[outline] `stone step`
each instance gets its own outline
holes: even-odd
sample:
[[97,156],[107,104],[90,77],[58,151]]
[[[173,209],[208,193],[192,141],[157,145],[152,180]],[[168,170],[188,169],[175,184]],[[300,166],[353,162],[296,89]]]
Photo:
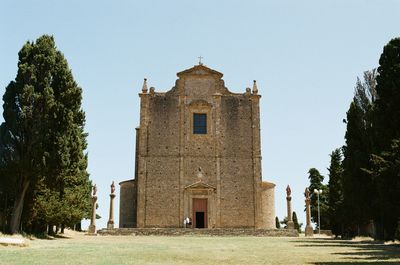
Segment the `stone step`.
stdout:
[[250,236],[273,237],[298,237],[299,235],[298,231],[294,229],[262,229],[240,228],[227,228],[205,229],[164,228],[118,228],[114,229],[102,229],[96,232],[100,235],[122,235],[145,236],[155,235],[160,236],[174,236],[193,235],[216,236]]

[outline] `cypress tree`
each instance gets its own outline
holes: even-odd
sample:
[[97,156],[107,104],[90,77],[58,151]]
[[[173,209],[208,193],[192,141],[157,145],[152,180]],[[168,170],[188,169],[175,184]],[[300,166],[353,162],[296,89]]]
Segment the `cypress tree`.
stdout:
[[298,229],[299,234],[301,232],[301,228],[303,224],[298,222],[298,220],[297,215],[295,211],[293,211],[292,218],[294,225],[294,227],[297,231]]
[[[353,236],[357,235],[360,227],[368,223],[373,219],[376,206],[374,198],[375,185],[373,179],[366,171],[371,165],[370,161],[373,145],[373,130],[372,113],[374,102],[377,98],[376,91],[376,70],[364,72],[364,78],[362,82],[358,77],[355,89],[355,94],[347,113],[347,127],[345,137],[346,143],[343,149],[343,175],[342,179],[343,191],[343,212],[341,215],[343,218],[342,222],[345,226],[346,236]],[[339,229],[337,227],[332,230]]]
[[328,184],[329,192],[328,202],[329,208],[329,212],[328,216],[331,227],[333,234],[337,235],[341,234],[341,230],[343,219],[343,194],[342,175],[343,171],[342,164],[342,157],[340,149],[336,149],[330,154],[331,158],[330,167],[328,168],[329,174],[329,180]]
[[400,138],[400,38],[393,39],[384,47],[383,52],[380,57],[378,71],[376,90],[377,94],[377,99],[374,108],[374,115],[375,129],[377,138],[375,141],[376,151],[380,152],[386,149],[390,149],[392,144],[392,140]]
[[377,99],[375,104],[373,113],[374,117],[374,155],[372,173],[375,179],[378,189],[377,194],[379,198],[378,203],[376,220],[383,226],[385,232],[378,235],[379,238],[394,239],[395,230],[400,214],[398,210],[398,195],[400,191],[400,168],[395,164],[396,159],[399,159],[397,150],[400,137],[400,38],[394,38],[384,48],[379,61],[378,73],[376,90],[377,94]]
[[87,165],[87,157],[84,153],[86,146],[86,135],[84,131],[85,115],[81,108],[82,90],[77,85],[65,59],[61,52],[57,50],[53,37],[45,35],[32,42],[27,42],[19,53],[18,72],[15,80],[7,86],[3,99],[4,117],[5,121],[2,125],[5,136],[9,135],[12,137],[1,137],[2,145],[6,147],[13,163],[5,163],[4,167],[14,172],[8,176],[9,181],[15,183],[15,196],[10,230],[13,234],[20,228],[22,213],[24,225],[32,228],[41,226],[41,230],[48,224],[60,224],[60,222],[75,223],[86,213],[89,207],[90,183],[86,169]]
[[384,226],[384,234],[379,236],[381,239],[392,240],[396,238],[396,231],[400,216],[400,203],[399,199],[400,189],[400,140],[393,140],[390,149],[382,152],[381,155],[373,155],[372,162],[372,175],[376,178],[377,190],[375,197],[378,202],[379,207],[379,216],[378,221]]

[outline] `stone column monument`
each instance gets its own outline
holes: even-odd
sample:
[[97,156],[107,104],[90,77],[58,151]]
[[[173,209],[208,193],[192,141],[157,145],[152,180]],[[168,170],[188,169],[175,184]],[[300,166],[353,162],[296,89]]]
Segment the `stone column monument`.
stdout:
[[91,220],[88,231],[88,234],[92,235],[96,235],[96,211],[97,201],[97,197],[96,192],[97,194],[97,190],[96,183],[93,187],[92,196],[92,211]]
[[311,219],[310,202],[310,192],[308,188],[307,187],[305,191],[304,195],[305,194],[306,212],[306,223],[305,232],[305,236],[313,236],[313,229],[311,225]]
[[287,204],[287,229],[294,229],[294,223],[292,219],[292,213],[291,196],[291,189],[289,185],[288,185],[286,189],[287,197],[286,196]]
[[114,194],[115,190],[114,180],[111,185],[110,203],[109,218],[109,219],[107,223],[107,229],[114,229],[114,211],[113,207],[114,203],[113,202],[116,195]]

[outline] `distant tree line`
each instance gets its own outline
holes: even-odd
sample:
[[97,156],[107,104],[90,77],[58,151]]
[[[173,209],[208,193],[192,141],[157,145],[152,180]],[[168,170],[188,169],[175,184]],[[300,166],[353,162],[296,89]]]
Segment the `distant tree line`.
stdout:
[[[384,48],[379,61],[379,67],[375,70],[366,71],[362,81],[358,78],[356,83],[354,97],[347,112],[347,117],[343,120],[347,126],[345,136],[345,145],[333,151],[330,156],[331,160],[329,168],[329,181],[327,185],[322,184],[323,178],[316,168],[309,169],[310,190],[319,189],[323,190],[320,200],[321,206],[321,229],[331,229],[335,235],[349,238],[359,235],[371,235],[380,240],[387,240],[400,239],[400,96],[400,38],[394,38]],[[317,221],[316,195],[311,196],[312,217],[313,221]]]
[[53,234],[53,227],[73,226],[89,215],[90,207],[90,196],[91,184],[87,170],[86,139],[87,135],[84,131],[85,115],[81,107],[82,95],[82,90],[74,80],[66,60],[63,55],[56,47],[53,37],[45,35],[32,42],[27,42],[19,52],[18,70],[15,80],[10,82],[5,91],[3,98],[3,113],[4,121],[0,126],[0,211],[1,231],[13,233],[22,231],[30,233],[42,233],[47,231]]

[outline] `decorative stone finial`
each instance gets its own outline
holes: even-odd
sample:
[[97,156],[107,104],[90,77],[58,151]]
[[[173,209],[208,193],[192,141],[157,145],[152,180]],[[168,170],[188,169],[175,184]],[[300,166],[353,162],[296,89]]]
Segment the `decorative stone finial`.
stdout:
[[92,188],[92,195],[93,197],[96,196],[97,191],[97,187],[95,183]]
[[247,86],[245,94],[248,95],[252,94],[251,93],[251,89],[248,87]]
[[150,87],[150,94],[154,95],[155,91],[155,88],[154,87]]
[[258,94],[258,90],[256,82],[256,80],[253,80],[253,94],[257,95]]
[[291,195],[291,189],[289,185],[287,185],[286,192],[287,193],[287,197],[290,197]]
[[148,79],[144,78],[144,81],[142,89],[142,93],[147,93],[148,91],[147,84],[147,80]]
[[111,188],[111,194],[114,194],[115,190],[115,186],[114,181],[112,181]]
[[305,194],[306,199],[309,199],[310,197],[310,192],[308,188],[306,188],[305,191],[304,196]]

